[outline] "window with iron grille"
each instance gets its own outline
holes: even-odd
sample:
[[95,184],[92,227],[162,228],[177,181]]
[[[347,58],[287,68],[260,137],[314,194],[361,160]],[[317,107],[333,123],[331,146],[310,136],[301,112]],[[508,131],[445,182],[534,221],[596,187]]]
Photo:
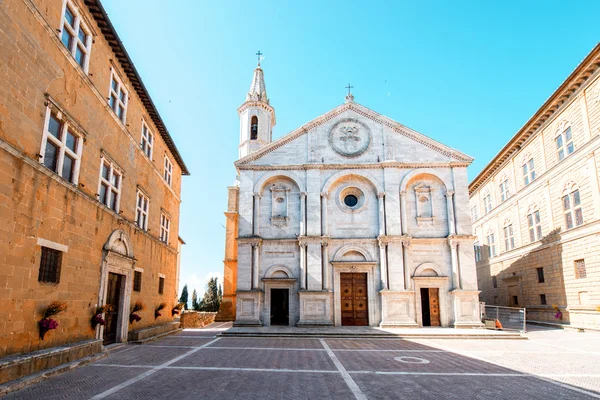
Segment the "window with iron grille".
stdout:
[[163,294],[164,290],[164,286],[165,278],[161,277],[159,279],[159,287],[158,292],[159,294]]
[[575,278],[578,279],[586,278],[587,277],[585,263],[584,259],[574,260],[575,274]]
[[134,271],[134,275],[133,290],[137,292],[140,292],[141,290],[142,272],[140,271]]
[[539,283],[544,283],[545,281],[544,272],[543,267],[541,267],[536,269],[537,271],[538,284]]
[[60,279],[60,274],[62,258],[62,252],[57,250],[45,247],[42,247],[39,273],[38,282],[59,283]]

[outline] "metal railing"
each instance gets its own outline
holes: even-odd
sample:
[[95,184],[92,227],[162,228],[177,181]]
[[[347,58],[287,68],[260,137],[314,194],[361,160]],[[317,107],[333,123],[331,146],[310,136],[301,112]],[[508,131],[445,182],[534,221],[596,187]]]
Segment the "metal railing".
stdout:
[[[485,303],[481,303],[480,307],[481,313],[481,319],[484,323],[488,321],[487,325],[491,325],[489,322],[493,321],[496,329],[519,331],[525,333],[526,331],[526,308],[506,307],[485,305]],[[495,322],[499,320],[499,324]]]

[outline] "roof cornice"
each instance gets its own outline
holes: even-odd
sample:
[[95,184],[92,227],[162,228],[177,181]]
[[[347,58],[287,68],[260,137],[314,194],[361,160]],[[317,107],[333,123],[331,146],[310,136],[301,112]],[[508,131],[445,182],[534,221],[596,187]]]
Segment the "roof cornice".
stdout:
[[507,160],[515,153],[520,150],[522,145],[530,138],[559,110],[580,90],[588,79],[597,72],[600,67],[600,44],[599,42],[586,57],[536,112],[473,180],[469,185],[469,193],[471,194],[484,184],[493,173],[502,167]]
[[143,104],[177,163],[180,167],[183,175],[191,175],[185,164],[177,148],[147,90],[142,80],[117,33],[108,16],[100,0],[83,0],[96,22],[106,40],[111,47],[117,59]]

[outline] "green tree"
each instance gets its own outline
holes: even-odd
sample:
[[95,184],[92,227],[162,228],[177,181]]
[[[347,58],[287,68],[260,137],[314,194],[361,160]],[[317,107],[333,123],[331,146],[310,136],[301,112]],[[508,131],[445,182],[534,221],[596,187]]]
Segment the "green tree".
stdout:
[[195,289],[194,288],[192,295],[192,309],[198,311],[200,310],[200,306],[197,299],[197,293]]
[[179,298],[179,302],[184,304],[184,309],[187,310],[188,308],[188,288],[187,284],[185,284],[182,290],[180,300]]
[[219,291],[218,278],[210,278],[206,288],[206,291],[203,298],[200,302],[200,311],[213,312],[217,312],[219,308],[220,304],[220,298]]

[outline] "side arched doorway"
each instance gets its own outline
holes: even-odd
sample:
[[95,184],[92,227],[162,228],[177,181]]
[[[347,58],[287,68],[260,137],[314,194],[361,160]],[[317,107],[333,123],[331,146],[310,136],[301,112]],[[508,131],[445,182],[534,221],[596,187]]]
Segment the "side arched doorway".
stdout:
[[131,241],[127,233],[121,230],[114,230],[103,247],[103,259],[101,269],[98,306],[110,304],[113,309],[105,314],[106,326],[97,326],[96,338],[102,338],[105,345],[117,342],[126,342],[128,335],[129,315],[134,267],[135,261]]

